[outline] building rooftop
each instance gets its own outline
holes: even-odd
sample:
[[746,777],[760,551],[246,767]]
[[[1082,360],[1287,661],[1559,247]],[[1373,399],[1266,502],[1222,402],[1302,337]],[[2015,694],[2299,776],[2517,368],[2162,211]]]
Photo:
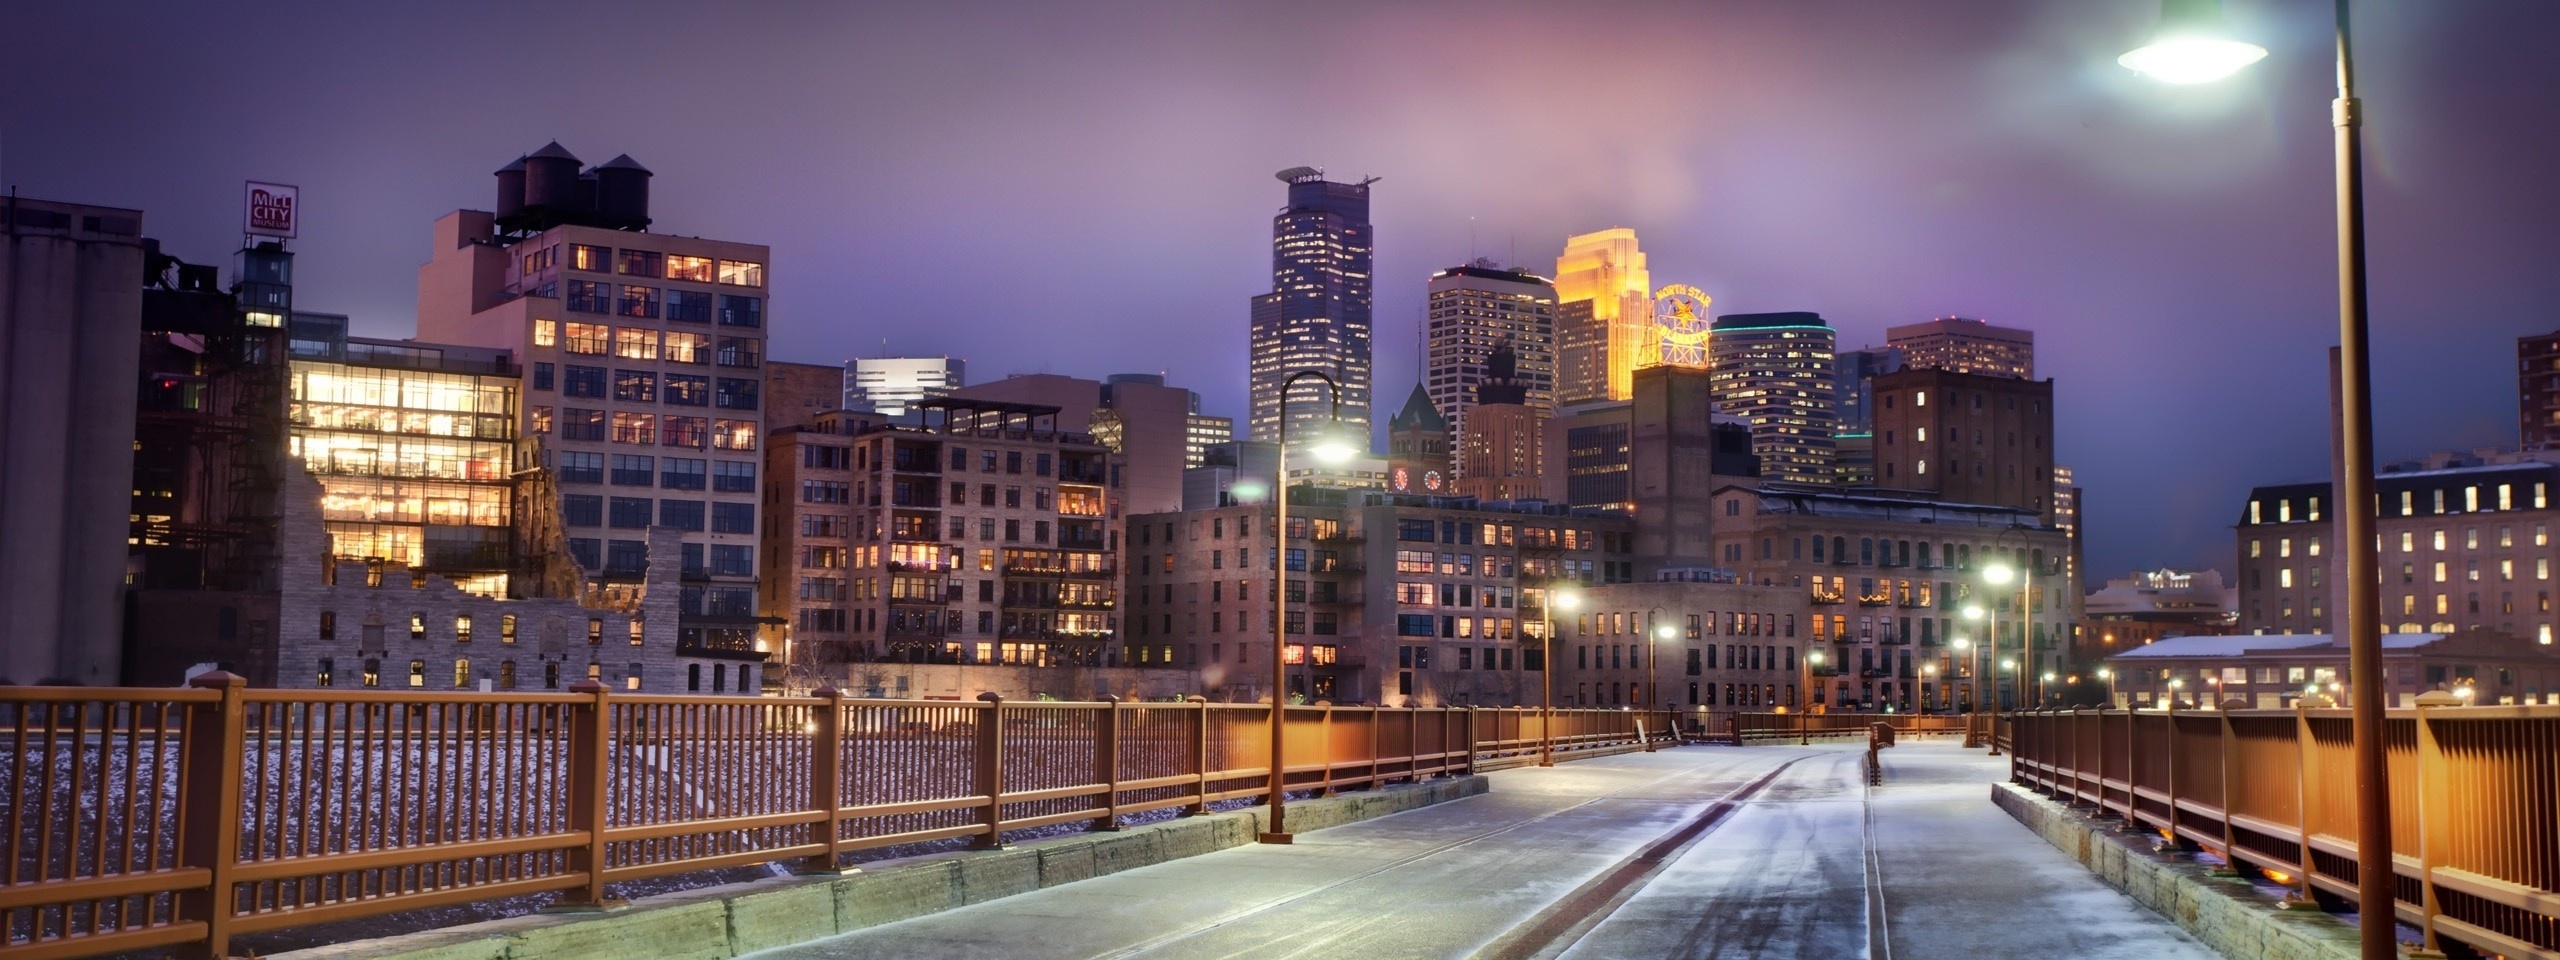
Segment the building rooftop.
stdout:
[[1719,330],[1753,328],[1806,327],[1828,328],[1828,324],[1819,313],[1807,311],[1736,314],[1727,314],[1717,317],[1710,328]]
[[[2323,652],[2334,649],[2340,656],[2346,653],[2344,642],[2331,634],[2293,634],[2289,635],[2228,635],[2188,636],[2163,639],[2110,656],[2110,660],[2133,659],[2222,658],[2246,656],[2255,653],[2300,652]],[[2450,635],[2442,633],[2393,633],[2381,635],[2383,649],[2414,649],[2446,639]]]

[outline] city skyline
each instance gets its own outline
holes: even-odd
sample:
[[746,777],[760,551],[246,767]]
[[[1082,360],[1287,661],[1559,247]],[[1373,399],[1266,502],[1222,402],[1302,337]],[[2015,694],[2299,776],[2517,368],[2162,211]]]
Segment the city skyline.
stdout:
[[[1521,103],[1514,115],[1559,123],[1575,100],[1540,89],[1551,78],[1452,68],[1467,37],[1533,32],[1568,52],[1598,43],[1593,29],[1514,10],[1449,25],[1416,10],[1369,16],[1345,63],[1387,62],[1403,43],[1452,76],[1356,76],[1327,84],[1398,81],[1373,105],[1345,104],[1310,130],[1177,145],[1173,129],[1268,106],[1266,51],[1239,17],[1194,13],[1172,25],[1202,42],[1116,71],[1071,76],[1047,98],[1142,97],[1137,117],[1065,111],[1090,139],[998,161],[997,102],[1040,75],[1032,38],[1066,14],[1034,11],[981,35],[929,10],[810,25],[811,37],[927,40],[882,61],[883,72],[963,41],[1023,54],[1023,72],[964,84],[930,111],[861,105],[841,129],[785,134],[764,151],[648,144],[663,232],[767,241],[795,289],[776,301],[776,358],[823,362],[868,351],[891,334],[900,353],[966,356],[983,374],[1168,369],[1216,414],[1245,415],[1237,299],[1267,288],[1268,170],[1296,162],[1391,179],[1378,207],[1376,396],[1402,397],[1428,272],[1476,253],[1535,269],[1571,234],[1623,223],[1639,230],[1658,269],[1716,292],[1719,312],[1818,311],[1840,326],[1842,349],[1882,343],[1884,327],[1953,312],[2037,331],[2057,393],[2059,455],[2094,493],[2088,561],[2097,571],[2225,563],[2235,495],[2256,484],[2327,472],[2321,345],[2331,341],[2324,63],[2319,12],[2276,3],[2234,3],[2229,15],[2277,49],[2269,67],[2216,90],[2166,93],[2116,73],[2111,52],[2147,27],[2157,4],[2126,2],[2058,13],[2005,3],[1923,16],[1879,7],[1812,27],[1722,8],[1659,21],[1672,39],[1696,41],[1701,70],[1640,61],[1611,68],[1636,88],[1630,119],[1679,120],[1712,139],[1633,147],[1570,145],[1493,164],[1401,133],[1397,123],[1453,90]],[[512,81],[447,79],[425,52],[460,27],[333,10],[252,23],[189,10],[112,26],[78,11],[33,11],[0,70],[0,178],[29,196],[142,207],[173,254],[211,262],[229,253],[238,179],[273,179],[304,187],[300,304],[352,316],[357,336],[408,336],[425,219],[484,201],[487,160],[545,140],[619,144],[617,125],[714,97],[804,82],[816,55],[767,57],[732,88],[685,94],[671,107],[474,114]],[[2549,326],[2551,242],[2527,226],[2560,206],[2560,189],[2523,174],[2552,132],[2513,120],[2553,115],[2554,66],[2531,56],[2526,5],[2481,4],[2369,13],[2379,447],[2386,460],[2515,439],[2507,344]],[[1025,271],[1024,284],[1107,293],[1030,319],[1012,308],[936,315],[983,259]],[[311,82],[278,95],[274,115],[242,114],[241,80],[207,62],[266,44],[321,51],[281,75]],[[1102,212],[1056,187],[1061,178],[1145,177],[1150,195]],[[363,57],[292,38],[336,29],[419,38]],[[1876,51],[1830,78],[1802,74],[1832,45]],[[1240,76],[1174,89],[1165,79],[1237,56]],[[636,78],[643,66],[598,57],[593,84]],[[1842,145],[1896,132],[1903,150],[1857,156]],[[779,98],[744,110],[749,123],[805,103]],[[2247,437],[2197,457],[2192,437]],[[70,62],[85,36],[115,52]],[[700,24],[717,53],[741,38]],[[274,136],[237,137],[242,122],[272,124]],[[1753,68],[1780,70],[1764,87],[1743,85]],[[1882,132],[1869,110],[1910,114]]]

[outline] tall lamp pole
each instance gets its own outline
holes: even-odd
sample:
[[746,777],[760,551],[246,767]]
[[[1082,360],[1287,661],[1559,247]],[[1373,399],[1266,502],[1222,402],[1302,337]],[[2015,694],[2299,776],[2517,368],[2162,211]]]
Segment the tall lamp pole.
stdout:
[[[1996,655],[1996,629],[1988,631],[1991,649],[1986,653],[1983,645],[1959,639],[1958,644],[1960,649],[1969,645],[1972,649],[1971,664],[1973,675],[1972,694],[1967,717],[1967,747],[1981,747],[1981,734],[1977,729],[1983,710],[1983,701],[1987,693],[1994,698],[1992,707],[1995,712],[1998,683],[1996,672],[1985,681],[1984,668],[1989,658]],[[1983,607],[1977,604],[1969,604],[1960,611],[1964,620],[1978,624],[1985,622],[1988,615]],[[1997,754],[1996,738],[1992,738],[1992,753]]]
[[1550,587],[1541,605],[1542,621],[1541,639],[1542,647],[1542,734],[1539,767],[1552,767],[1553,725],[1553,674],[1556,668],[1556,662],[1553,655],[1554,609],[1562,609],[1569,612],[1578,608],[1581,594],[1568,588],[1554,588]]
[[[2367,960],[2396,957],[2394,870],[2389,809],[2379,631],[2379,579],[2373,482],[2371,382],[2361,181],[2361,104],[2354,91],[2349,1],[2333,0],[2337,97],[2332,103],[2340,341],[2337,364],[2338,499],[2345,553],[2346,621],[2350,652],[2351,724],[2357,807],[2358,897],[2362,956]],[[2150,43],[2119,58],[2122,65],[2169,83],[2198,83],[2221,79],[2267,56],[2265,48],[2233,38],[2215,0],[2164,0],[2162,22]]]
[[1286,463],[1289,424],[1288,407],[1290,391],[1299,380],[1310,378],[1321,380],[1329,389],[1332,402],[1330,421],[1310,447],[1318,461],[1337,464],[1348,460],[1356,451],[1340,433],[1340,385],[1331,377],[1316,370],[1302,370],[1285,379],[1280,390],[1280,420],[1273,495],[1275,505],[1274,552],[1275,579],[1270,732],[1270,764],[1268,790],[1269,829],[1257,837],[1261,843],[1289,844],[1294,836],[1285,829],[1285,788],[1284,735],[1286,702],[1286,577],[1288,477]]
[[[1995,537],[1993,549],[1996,554],[2008,537],[2017,535],[2024,545],[2020,549],[2021,564],[2013,567],[2007,559],[1995,559],[1982,570],[1982,578],[1988,585],[2005,589],[2013,580],[2019,583],[2017,596],[2020,655],[2014,694],[2017,707],[2023,709],[2028,705],[2027,674],[2032,665],[2034,619],[2032,585],[2034,571],[2031,556],[2033,546],[2022,527],[2012,526]],[[1998,755],[1997,727],[1999,708],[1997,675],[1995,675],[1993,720],[1989,734],[1992,755]],[[1993,658],[1997,657],[1999,626],[1995,610],[1991,624]]]

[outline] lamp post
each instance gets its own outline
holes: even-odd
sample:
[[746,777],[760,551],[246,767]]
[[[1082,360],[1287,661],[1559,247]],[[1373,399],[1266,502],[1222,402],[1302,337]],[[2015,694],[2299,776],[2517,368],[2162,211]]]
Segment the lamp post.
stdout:
[[[2031,559],[2033,547],[2023,527],[2012,526],[1995,537],[1993,549],[1996,554],[2007,538],[2014,535],[2021,539],[2020,559],[2029,561],[2025,566],[2013,567],[2006,560],[1995,559],[1982,570],[1983,580],[1991,586],[2005,588],[2014,580],[2018,583],[2017,604],[2020,635],[2018,660],[2021,664],[2014,691],[2016,706],[2023,709],[2028,704],[2027,670],[2031,669],[2034,657],[2033,648],[2034,616],[2032,586],[2034,571]],[[1996,656],[1999,627],[1995,609],[1990,626],[1994,656]],[[1995,692],[1994,715],[1998,712],[1999,703]],[[1992,746],[1997,754],[1996,735]]]
[[2112,706],[2114,702],[2112,684],[2113,672],[2111,668],[2105,667],[2099,667],[2095,673],[2104,686],[2104,699],[2100,706],[2102,710]]
[[[1663,713],[1658,694],[1657,673],[1660,644],[1673,638],[1676,630],[1667,620],[1664,608],[1656,606],[1649,609],[1648,616],[1649,626],[1646,630],[1646,682],[1644,696],[1645,705],[1650,712]],[[1652,739],[1647,737],[1644,742],[1644,752],[1656,752]]]
[[[2349,0],[2333,0],[2336,95],[2332,105],[2340,340],[2337,357],[2337,482],[2348,598],[2344,610],[2350,658],[2352,752],[2354,757],[2361,955],[2368,960],[2396,957],[2394,874],[2385,747],[2382,669],[2378,622],[2379,574],[2374,511],[2370,357],[2367,314],[2361,174],[2361,104],[2354,92]],[[2265,48],[2232,38],[2215,0],[2164,0],[2162,21],[2151,42],[2119,58],[2124,66],[2169,83],[2201,83],[2223,78],[2267,56]]]
[[2039,681],[2036,691],[2036,700],[2038,708],[2044,706],[2047,700],[2054,696],[2049,689],[2056,679],[2056,674],[2051,671],[2045,671],[2039,675]]
[[1811,712],[1812,671],[1823,659],[1823,652],[1818,648],[1809,646],[1800,661],[1802,676],[1800,680],[1798,704],[1800,739],[1800,745],[1809,745],[1809,716]]
[[1542,620],[1541,638],[1542,646],[1542,739],[1539,767],[1552,767],[1553,721],[1553,674],[1557,665],[1553,655],[1552,635],[1554,628],[1553,610],[1560,608],[1569,612],[1579,607],[1581,597],[1576,590],[1550,588],[1541,606]]
[[1985,697],[1989,697],[1992,719],[1984,725],[1983,738],[1990,741],[1990,755],[1998,755],[1996,736],[1996,715],[1998,710],[1999,680],[1996,670],[1985,670],[1996,666],[1997,648],[1997,623],[1981,605],[1969,605],[1961,611],[1966,620],[1987,625],[1988,646],[1976,646],[1980,656],[1975,661],[1974,708],[1968,718],[1969,746],[1980,746],[1981,742],[1970,740],[1976,720],[1982,716]]
[[1285,829],[1285,788],[1284,737],[1286,698],[1286,620],[1287,484],[1288,404],[1290,391],[1299,380],[1313,377],[1328,386],[1332,402],[1330,425],[1315,438],[1310,450],[1320,462],[1337,464],[1348,460],[1356,451],[1350,442],[1339,434],[1341,386],[1331,377],[1316,370],[1302,370],[1285,379],[1280,392],[1280,422],[1273,491],[1275,514],[1273,563],[1275,567],[1274,609],[1268,798],[1269,829],[1257,838],[1262,843],[1289,844],[1294,836]]
[[[1951,647],[1965,655],[1964,670],[1972,680],[1964,703],[1966,724],[1964,746],[1969,748],[1979,746],[1975,725],[1979,707],[1979,692],[1981,684],[1980,662],[1974,645],[1968,637],[1959,635],[1952,638],[1950,642]],[[1962,612],[1967,620],[1977,619],[1979,612],[1979,607],[1968,607]]]

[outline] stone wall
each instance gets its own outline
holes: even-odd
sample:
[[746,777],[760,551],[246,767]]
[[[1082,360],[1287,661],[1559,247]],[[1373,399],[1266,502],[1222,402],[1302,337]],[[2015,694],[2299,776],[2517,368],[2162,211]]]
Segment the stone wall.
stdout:
[[613,690],[658,693],[740,693],[754,691],[761,664],[680,655],[677,646],[680,534],[669,528],[648,531],[650,569],[642,586],[578,599],[492,599],[464,593],[442,577],[414,573],[404,566],[333,558],[317,509],[319,486],[306,470],[288,470],[279,548],[283,566],[275,646],[275,686],[291,688],[473,689],[562,690],[592,672]]

